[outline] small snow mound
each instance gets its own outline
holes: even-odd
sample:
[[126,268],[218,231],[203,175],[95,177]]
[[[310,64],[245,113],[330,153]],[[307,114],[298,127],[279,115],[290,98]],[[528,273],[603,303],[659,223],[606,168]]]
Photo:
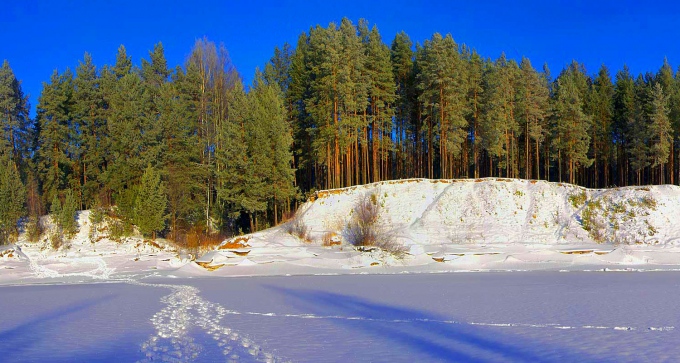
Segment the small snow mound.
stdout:
[[244,258],[242,261],[237,264],[237,266],[253,266],[258,264],[254,262],[248,259],[249,258]]

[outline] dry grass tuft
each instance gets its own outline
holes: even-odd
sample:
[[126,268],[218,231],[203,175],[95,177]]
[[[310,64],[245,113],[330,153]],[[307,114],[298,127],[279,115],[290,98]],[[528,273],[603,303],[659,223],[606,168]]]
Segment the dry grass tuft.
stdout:
[[247,242],[249,241],[250,237],[251,236],[238,236],[236,237],[231,239],[227,241],[218,248],[220,250],[233,249],[237,249],[246,248],[250,247]]
[[340,245],[342,244],[341,239],[341,237],[337,234],[333,232],[326,232],[322,237],[322,245],[326,247],[331,247],[336,245]]

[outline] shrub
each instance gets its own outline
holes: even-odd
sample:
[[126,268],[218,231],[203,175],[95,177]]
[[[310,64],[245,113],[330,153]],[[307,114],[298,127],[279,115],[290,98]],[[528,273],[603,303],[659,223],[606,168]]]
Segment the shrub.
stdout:
[[334,241],[333,240],[336,235],[335,233],[331,232],[327,232],[323,234],[322,239],[322,245],[326,247],[329,247],[333,245],[334,243]]
[[30,216],[26,225],[26,229],[27,237],[28,241],[33,242],[37,242],[42,235],[44,231],[44,227],[40,219],[37,215]]
[[587,198],[586,192],[585,191],[581,191],[581,192],[576,194],[572,194],[569,196],[569,200],[574,208],[578,208],[586,202]]
[[175,234],[175,238],[174,243],[177,248],[191,254],[196,255],[215,249],[225,240],[226,236],[219,233],[207,233],[204,228],[195,226],[186,231],[178,231]]
[[406,251],[405,247],[397,242],[382,229],[377,223],[380,212],[380,206],[376,193],[367,193],[360,198],[353,210],[352,217],[345,227],[343,233],[344,239],[355,247],[372,246],[377,247],[398,257],[402,257]]
[[284,229],[287,233],[292,235],[296,237],[305,242],[311,242],[310,234],[311,230],[299,216],[295,216],[293,219],[285,223]]
[[51,247],[55,250],[59,249],[63,244],[63,234],[60,228],[55,228],[50,235],[49,239],[50,241]]
[[76,199],[71,190],[70,189],[66,191],[63,204],[56,193],[51,204],[51,209],[52,219],[59,232],[65,234],[70,237],[74,235],[77,231],[76,217],[77,207]]
[[118,219],[110,218],[109,221],[110,238],[120,243],[123,236],[124,237],[132,235],[133,231],[132,225],[129,223]]
[[106,216],[106,211],[103,207],[98,206],[91,209],[89,217],[90,224],[91,226],[89,236],[90,242],[94,243],[97,237],[99,227],[103,222]]
[[656,210],[657,206],[657,202],[653,197],[645,196],[641,198],[640,203],[641,206],[654,210]]

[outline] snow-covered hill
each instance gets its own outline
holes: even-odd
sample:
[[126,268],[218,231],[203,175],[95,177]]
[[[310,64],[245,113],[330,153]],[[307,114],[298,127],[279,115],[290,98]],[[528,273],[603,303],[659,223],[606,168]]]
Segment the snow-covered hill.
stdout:
[[[680,264],[680,226],[675,222],[680,214],[680,188],[676,186],[649,186],[594,190],[563,183],[529,180],[487,178],[460,180],[439,180],[417,179],[389,181],[360,186],[318,192],[298,210],[295,222],[309,231],[305,241],[286,232],[286,225],[239,238],[247,241],[246,258],[243,249],[237,254],[225,245],[201,259],[202,263],[214,269],[232,265],[248,266],[284,262],[299,266],[330,268],[355,268],[387,265],[410,271],[430,270],[434,271],[557,268],[569,269],[590,266],[608,266],[616,268],[644,265],[667,268]],[[347,245],[347,226],[355,214],[357,205],[367,198],[372,198],[379,210],[377,226],[390,240],[407,248],[409,252],[402,260],[380,251],[358,252]],[[338,246],[327,246],[330,239],[343,242]]]
[[[227,240],[222,245],[192,261],[161,241],[153,243],[134,236],[117,242],[107,236],[105,227],[93,234],[88,211],[79,212],[79,232],[57,251],[51,249],[46,239],[38,243],[28,243],[23,235],[16,246],[0,247],[0,283],[12,283],[29,278],[54,278],[76,280],[119,278],[147,275],[202,276],[429,272],[517,270],[549,269],[554,270],[680,270],[680,224],[676,223],[680,210],[680,186],[652,186],[594,190],[562,183],[528,180],[486,178],[475,180],[438,180],[418,179],[391,181],[318,192],[299,208],[293,221],[267,230]],[[372,248],[357,249],[349,243],[351,236],[348,226],[356,217],[358,204],[367,200],[378,209],[376,225],[379,234],[394,246],[402,246],[405,254],[396,256],[388,251]],[[290,232],[293,224],[307,234],[303,239]]]
[[383,182],[362,186],[318,192],[314,198],[302,206],[299,215],[307,226],[311,227],[313,240],[320,240],[325,232],[332,231],[340,235],[359,199],[368,194],[374,194],[380,206],[379,223],[405,244],[431,245],[438,244],[577,244],[589,243],[668,245],[680,244],[680,227],[675,222],[680,213],[680,188],[676,186],[631,187],[601,190],[588,189],[568,184],[532,180],[490,179],[430,180],[417,179]]

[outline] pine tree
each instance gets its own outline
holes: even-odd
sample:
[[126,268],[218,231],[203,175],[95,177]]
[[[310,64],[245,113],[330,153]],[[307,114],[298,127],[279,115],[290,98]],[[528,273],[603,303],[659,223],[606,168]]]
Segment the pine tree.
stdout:
[[167,198],[165,194],[165,186],[161,179],[161,174],[150,165],[148,165],[142,176],[135,200],[134,207],[134,223],[139,229],[143,236],[148,237],[156,238],[156,233],[165,229],[166,218]]
[[121,78],[132,71],[132,63],[131,59],[127,54],[126,49],[124,45],[120,45],[116,57],[116,63],[112,69],[113,73],[117,79]]
[[667,163],[670,152],[670,145],[673,139],[667,104],[667,98],[660,83],[655,83],[652,93],[652,112],[650,116],[651,120],[649,126],[651,147],[650,148],[652,163],[652,167],[659,167],[659,183],[664,185],[664,165]]
[[[513,176],[513,154],[514,135],[519,129],[516,117],[516,86],[519,74],[519,68],[514,61],[507,61],[504,54],[492,64],[487,64],[484,80],[485,90],[484,101],[484,112],[480,124],[480,130],[479,134],[483,148],[491,158],[491,164],[493,165],[493,159],[497,159],[496,166],[499,170],[505,168],[505,177]],[[493,166],[489,170],[493,174]]]
[[401,153],[398,163],[403,165],[402,177],[417,176],[420,170],[419,155],[419,149],[420,139],[415,136],[419,134],[420,126],[418,118],[414,116],[414,110],[417,103],[415,92],[414,58],[413,44],[406,33],[402,31],[396,35],[391,45],[391,58],[393,74],[395,85],[395,101],[394,106],[396,135],[402,139],[396,141]]
[[591,111],[593,116],[592,131],[593,154],[595,166],[594,175],[595,178],[594,183],[596,187],[606,187],[611,185],[611,166],[613,159],[612,148],[614,140],[612,138],[614,133],[613,116],[613,111],[614,87],[607,67],[603,65],[600,69],[597,76],[594,80],[591,95]]
[[366,52],[366,58],[365,63],[362,67],[368,75],[367,79],[360,78],[359,83],[364,79],[368,86],[367,93],[369,101],[367,105],[359,100],[364,97],[363,90],[359,88],[359,92],[356,92],[359,98],[356,103],[358,107],[368,107],[370,111],[373,137],[372,145],[374,162],[374,181],[395,178],[388,169],[390,163],[388,159],[389,151],[393,150],[395,145],[392,141],[392,136],[395,131],[399,135],[399,130],[393,130],[393,124],[395,95],[396,89],[394,81],[389,48],[383,43],[377,27],[374,26],[368,35],[368,39],[365,44]]
[[[434,144],[433,136],[439,136],[438,143],[439,168],[440,176],[444,178],[452,178],[455,168],[453,164],[456,158],[460,156],[467,135],[465,115],[467,111],[464,97],[466,92],[466,74],[457,45],[450,34],[444,37],[437,33],[429,40],[424,43],[420,64],[421,70],[418,80],[419,88],[422,92],[420,99],[424,106],[424,115],[429,119],[428,130],[428,144]],[[430,159],[428,177],[434,177],[434,167]],[[427,149],[431,150],[433,145],[429,145]]]
[[26,197],[26,192],[16,167],[15,163],[10,160],[9,155],[5,155],[0,160],[0,244],[4,244],[10,242],[10,238],[17,235],[19,218],[25,215],[24,204]]
[[628,171],[629,161],[627,153],[634,140],[631,139],[633,132],[629,131],[629,127],[635,124],[635,87],[634,82],[627,66],[624,65],[623,69],[616,73],[616,77],[614,97],[614,140],[617,150],[618,169],[619,173],[618,177],[619,181],[618,184],[623,186],[628,185]]
[[588,157],[590,138],[589,132],[592,120],[585,114],[583,96],[579,81],[582,74],[578,68],[570,67],[561,74],[557,81],[556,102],[555,107],[556,127],[554,131],[556,137],[553,141],[556,149],[566,160],[568,168],[569,182],[575,184],[577,168],[580,166],[589,167],[594,161]]
[[535,144],[535,151],[533,159],[536,161],[535,174],[536,178],[540,177],[539,170],[540,155],[539,153],[540,143],[542,143],[547,132],[546,117],[549,96],[547,88],[540,75],[532,66],[528,58],[523,58],[520,65],[520,74],[519,85],[517,88],[517,114],[523,129],[522,131],[524,138],[524,169],[525,173],[524,175],[527,179],[532,177],[532,169],[531,144]]
[[635,81],[633,86],[634,94],[634,103],[631,117],[627,121],[628,158],[630,166],[635,173],[636,179],[635,183],[639,186],[642,182],[642,176],[644,169],[650,165],[649,134],[649,116],[651,112],[650,107],[651,104],[650,99],[651,88],[647,80],[640,74]]

